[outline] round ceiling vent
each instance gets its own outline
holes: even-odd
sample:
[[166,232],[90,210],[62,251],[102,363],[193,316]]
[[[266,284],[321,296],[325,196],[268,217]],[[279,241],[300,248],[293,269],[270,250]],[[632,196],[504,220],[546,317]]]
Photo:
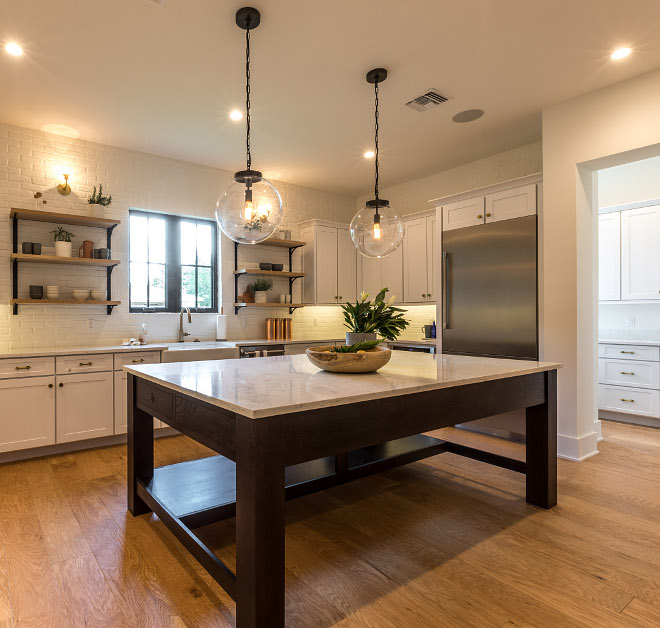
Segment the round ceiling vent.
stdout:
[[466,123],[474,121],[480,118],[485,114],[484,110],[480,109],[470,109],[461,112],[453,116],[452,120],[457,123]]

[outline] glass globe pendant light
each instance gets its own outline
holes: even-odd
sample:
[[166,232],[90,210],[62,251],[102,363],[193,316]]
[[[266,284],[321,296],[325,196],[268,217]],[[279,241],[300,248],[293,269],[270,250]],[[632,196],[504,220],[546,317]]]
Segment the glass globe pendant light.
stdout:
[[282,221],[282,201],[278,190],[256,170],[251,170],[250,131],[251,127],[250,108],[250,32],[260,24],[260,12],[252,7],[243,7],[236,12],[236,24],[246,31],[246,169],[235,173],[234,179],[220,196],[216,205],[216,220],[223,233],[234,241],[247,244],[255,244],[270,238]]
[[404,235],[404,226],[402,221],[390,207],[389,201],[379,198],[379,84],[387,78],[387,71],[381,67],[368,72],[366,76],[367,82],[374,85],[375,107],[375,198],[367,201],[365,207],[354,216],[350,226],[351,238],[358,251],[364,256],[379,258],[389,255],[401,245]]

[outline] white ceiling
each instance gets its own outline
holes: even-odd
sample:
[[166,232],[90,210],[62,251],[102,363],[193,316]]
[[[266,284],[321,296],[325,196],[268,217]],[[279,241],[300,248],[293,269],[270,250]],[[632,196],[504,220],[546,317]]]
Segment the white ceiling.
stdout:
[[[373,161],[361,157],[373,145],[373,93],[363,76],[371,67],[385,66],[391,74],[381,88],[381,185],[392,185],[540,139],[540,112],[547,107],[660,66],[659,0],[412,0],[329,0],[273,0],[258,4],[263,19],[252,40],[253,166],[291,183],[352,194],[367,192],[372,185]],[[244,126],[227,118],[230,109],[244,107],[244,33],[234,24],[234,13],[241,3],[218,0],[168,0],[162,8],[148,0],[5,0],[0,11],[0,39],[21,43],[27,54],[16,59],[0,51],[0,120],[37,129],[47,124],[66,124],[80,131],[81,138],[236,171],[244,167]],[[453,97],[448,103],[422,115],[403,104],[431,86]],[[484,108],[487,114],[476,122],[460,125],[450,121],[454,114],[468,108]],[[635,49],[628,59],[614,63],[608,53],[623,45]]]

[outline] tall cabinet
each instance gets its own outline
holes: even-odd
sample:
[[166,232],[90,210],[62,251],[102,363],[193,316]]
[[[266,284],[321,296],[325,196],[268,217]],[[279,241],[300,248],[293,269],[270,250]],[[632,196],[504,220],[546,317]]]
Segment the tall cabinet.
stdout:
[[418,303],[435,302],[436,298],[435,292],[436,270],[438,262],[436,240],[436,215],[434,213],[411,219],[405,221],[405,236],[403,244],[404,297],[405,303]]

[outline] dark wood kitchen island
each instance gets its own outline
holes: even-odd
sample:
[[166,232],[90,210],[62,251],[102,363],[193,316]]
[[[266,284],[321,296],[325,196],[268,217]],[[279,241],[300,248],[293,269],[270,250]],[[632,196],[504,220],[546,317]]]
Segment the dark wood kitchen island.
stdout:
[[[285,574],[285,501],[378,472],[448,451],[526,474],[526,502],[545,509],[556,505],[556,363],[395,352],[389,364],[377,373],[354,375],[320,372],[303,355],[244,360],[193,362],[124,367],[128,374],[128,509],[135,516],[153,511],[235,601],[238,628],[276,628],[284,626]],[[425,436],[428,431],[526,407],[526,462]],[[154,469],[153,416],[216,452],[217,456]],[[223,564],[195,535],[194,528],[236,516],[236,574]]]

